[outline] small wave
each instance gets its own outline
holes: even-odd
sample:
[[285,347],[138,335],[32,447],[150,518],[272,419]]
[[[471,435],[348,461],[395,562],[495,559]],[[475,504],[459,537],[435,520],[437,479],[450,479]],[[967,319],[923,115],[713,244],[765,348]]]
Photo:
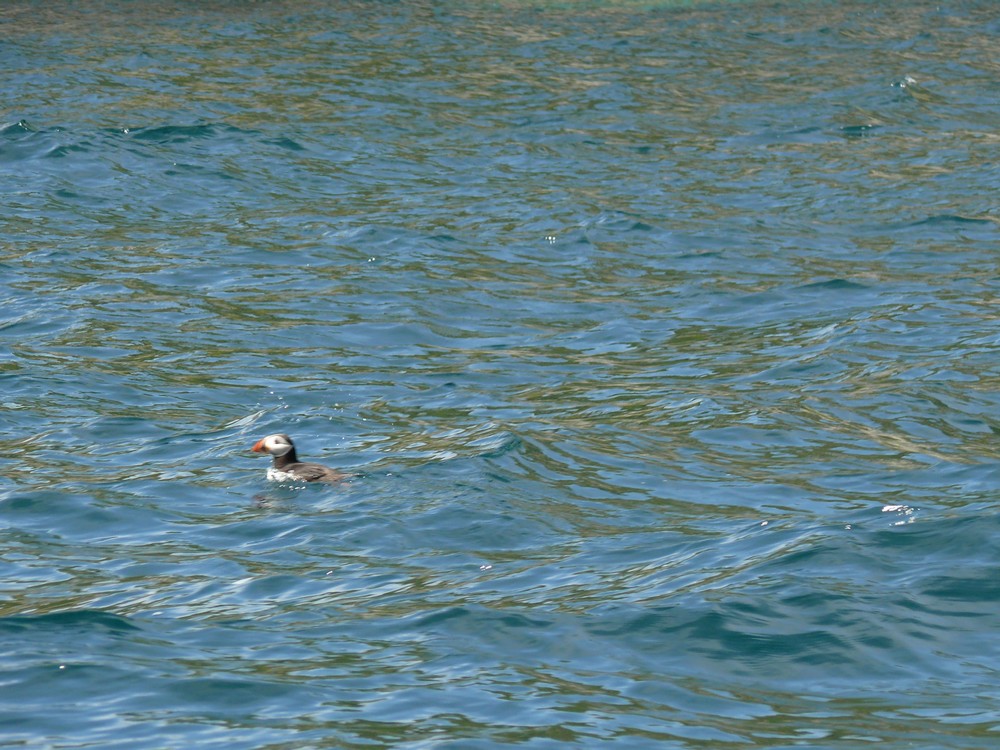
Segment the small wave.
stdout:
[[36,631],[40,629],[64,629],[90,631],[116,632],[121,633],[136,631],[141,629],[127,618],[104,611],[85,609],[50,613],[39,615],[17,615],[0,618],[0,633],[10,634]]
[[210,124],[186,125],[169,125],[122,129],[122,133],[135,140],[159,143],[179,143],[208,138],[214,138],[223,134],[236,134],[244,132],[240,129],[229,125]]
[[906,226],[924,226],[975,225],[981,226],[995,224],[995,220],[969,217],[952,214],[943,214],[928,217],[911,223]]

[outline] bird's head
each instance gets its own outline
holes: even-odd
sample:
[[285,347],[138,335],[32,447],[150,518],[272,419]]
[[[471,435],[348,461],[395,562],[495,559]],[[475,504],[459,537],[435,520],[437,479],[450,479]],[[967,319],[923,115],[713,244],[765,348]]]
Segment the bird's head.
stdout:
[[274,434],[265,437],[257,441],[253,446],[251,450],[257,453],[265,453],[274,456],[281,456],[286,454],[293,448],[293,444],[289,436],[282,434]]

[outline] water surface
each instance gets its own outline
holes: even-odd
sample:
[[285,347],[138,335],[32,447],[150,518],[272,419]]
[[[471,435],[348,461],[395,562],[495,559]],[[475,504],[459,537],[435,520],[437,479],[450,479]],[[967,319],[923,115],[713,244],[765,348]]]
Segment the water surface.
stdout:
[[[130,748],[445,747],[993,747],[1000,724],[998,370],[997,84],[995,7],[991,2],[638,4],[380,3],[43,4],[17,0],[0,8],[0,77],[6,94],[0,126],[0,560],[0,739],[9,746]],[[276,431],[293,434],[302,455],[354,473],[340,486],[271,486],[249,445]]]

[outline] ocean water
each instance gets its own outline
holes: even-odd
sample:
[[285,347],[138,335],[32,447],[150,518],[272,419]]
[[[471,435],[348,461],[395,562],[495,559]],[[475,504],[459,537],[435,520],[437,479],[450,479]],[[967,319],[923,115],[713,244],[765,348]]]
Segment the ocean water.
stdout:
[[[0,6],[0,746],[40,748],[674,748],[991,748],[1000,746],[1000,169],[999,18],[995,2],[490,2],[48,3],[10,0]],[[302,455],[352,473],[341,485],[275,485],[249,446],[273,431],[292,434]]]

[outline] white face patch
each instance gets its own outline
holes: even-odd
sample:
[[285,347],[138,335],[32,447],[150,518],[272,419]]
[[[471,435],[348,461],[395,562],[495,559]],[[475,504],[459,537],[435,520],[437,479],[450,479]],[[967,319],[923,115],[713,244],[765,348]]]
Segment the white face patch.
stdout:
[[264,438],[263,445],[266,451],[270,454],[276,456],[281,456],[287,453],[291,450],[292,446],[285,438],[279,435],[271,435]]

